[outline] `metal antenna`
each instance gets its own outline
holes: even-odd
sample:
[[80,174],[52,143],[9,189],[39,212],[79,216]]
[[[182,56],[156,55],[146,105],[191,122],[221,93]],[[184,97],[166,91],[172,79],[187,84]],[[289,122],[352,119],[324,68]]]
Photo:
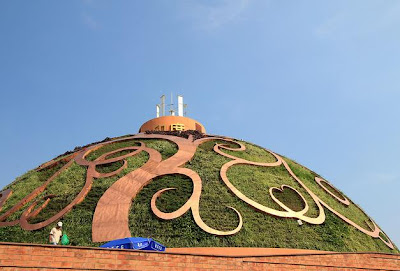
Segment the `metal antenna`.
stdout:
[[[177,95],[178,101],[178,106],[177,110],[174,106],[173,99],[173,94],[171,91],[171,102],[172,103],[168,104],[169,108],[169,112],[171,116],[175,116],[176,112],[178,112],[178,116],[186,116],[187,114],[187,104],[184,104],[182,95]],[[161,103],[156,105],[156,117],[165,116],[165,109],[166,105],[165,100],[165,94],[160,97]]]
[[163,95],[160,97],[161,101],[161,116],[165,116],[165,95]]
[[160,117],[160,105],[157,104],[156,107],[156,116],[157,118]]
[[176,96],[178,97],[178,116],[183,116],[184,114],[183,110],[184,112],[183,96],[181,95]]
[[171,91],[171,101],[170,108],[169,112],[170,110],[170,115],[173,116],[175,116],[175,113],[173,101],[173,95]]

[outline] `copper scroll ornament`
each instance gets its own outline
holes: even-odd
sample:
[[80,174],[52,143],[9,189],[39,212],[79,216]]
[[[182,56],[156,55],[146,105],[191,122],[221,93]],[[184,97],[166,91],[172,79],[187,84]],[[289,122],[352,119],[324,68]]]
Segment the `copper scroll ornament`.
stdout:
[[[369,229],[365,229],[327,204],[308,188],[294,173],[282,157],[266,149],[277,161],[270,163],[252,162],[223,152],[223,150],[242,151],[246,149],[242,143],[223,137],[207,137],[195,140],[190,136],[186,138],[168,135],[154,134],[138,134],[133,136],[102,143],[96,144],[64,158],[67,162],[63,167],[41,185],[0,216],[0,227],[19,225],[26,230],[34,230],[42,228],[58,220],[75,206],[84,200],[96,178],[102,178],[114,176],[121,172],[127,165],[126,158],[134,156],[143,151],[149,154],[149,160],[141,167],[127,174],[119,179],[109,187],[99,200],[94,213],[92,225],[92,242],[102,242],[131,236],[128,225],[128,220],[131,203],[141,189],[157,177],[170,174],[180,174],[189,177],[193,183],[193,191],[186,203],[177,210],[169,213],[161,212],[156,205],[157,198],[164,192],[176,188],[165,188],[155,193],[150,202],[152,211],[157,217],[167,220],[178,218],[190,210],[197,225],[206,232],[216,235],[231,235],[240,231],[243,224],[241,215],[234,207],[226,206],[236,212],[238,219],[238,224],[234,230],[224,231],[212,228],[203,221],[199,212],[199,203],[202,190],[202,181],[199,175],[192,170],[183,167],[194,155],[199,145],[207,141],[220,140],[235,144],[238,148],[232,148],[222,144],[217,144],[213,147],[215,152],[232,160],[223,165],[220,171],[221,178],[230,191],[243,201],[260,211],[277,217],[298,219],[311,224],[322,224],[325,220],[325,207],[344,221],[366,234],[374,238],[378,238],[393,250],[393,245],[389,238],[385,239],[381,235],[386,236],[378,226],[372,220],[372,225],[368,224]],[[308,193],[317,207],[319,214],[315,217],[310,217],[305,215],[309,209],[309,204],[302,194],[294,188],[284,184],[279,187],[273,187],[269,189],[270,196],[283,210],[277,210],[263,205],[245,195],[232,184],[227,176],[227,172],[231,167],[239,164],[266,167],[275,167],[283,165],[292,178]],[[50,183],[66,169],[70,167],[73,162],[87,167],[86,180],[83,189],[69,205],[52,217],[39,223],[31,224],[28,219],[35,217],[42,211],[55,195],[48,195],[43,198],[38,198]],[[148,147],[139,139],[161,139],[171,141],[177,145],[178,151],[172,156],[163,161],[160,153],[154,149]],[[292,189],[303,200],[304,208],[298,211],[293,210],[274,196],[274,192],[285,189]],[[104,154],[93,161],[87,161],[86,156],[92,152],[106,145],[127,140],[138,140],[139,146],[121,148]],[[320,187],[341,204],[348,206],[352,203],[324,179],[315,177],[315,181]],[[96,166],[113,163],[114,162],[123,161],[123,165],[118,169],[109,173],[101,173],[96,170]],[[0,192],[0,209],[12,194],[10,189]],[[8,217],[17,211],[27,206],[18,220],[7,221]],[[132,151],[127,154],[112,158],[109,157],[122,151]],[[53,162],[47,162],[41,169],[51,166]],[[40,201],[44,201],[41,206],[37,207]],[[336,193],[332,193],[331,189],[335,189]]]

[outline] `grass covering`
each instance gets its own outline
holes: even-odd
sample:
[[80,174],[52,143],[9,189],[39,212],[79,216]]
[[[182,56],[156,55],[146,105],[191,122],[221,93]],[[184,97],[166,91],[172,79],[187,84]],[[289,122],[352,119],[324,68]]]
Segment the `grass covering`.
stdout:
[[[68,213],[62,219],[64,223],[63,229],[68,235],[72,245],[87,246],[99,246],[100,244],[91,242],[91,227],[94,211],[98,201],[105,191],[117,180],[128,173],[142,166],[148,159],[147,153],[142,152],[135,156],[127,158],[128,163],[128,167],[115,177],[103,178],[95,179],[92,187],[90,191],[83,202],[77,205]],[[55,194],[59,197],[52,199],[47,207],[35,218],[29,221],[32,223],[43,221],[60,211],[73,200],[84,184],[86,168],[78,165],[75,162],[71,167],[58,176],[48,187],[48,189],[40,196],[51,194]],[[4,188],[11,188],[14,192],[3,207],[1,214],[5,212],[21,199],[44,182],[63,166],[60,164],[59,166],[41,171],[30,171],[18,178],[11,184]],[[6,227],[0,227],[0,241],[9,242],[38,243],[48,243],[48,236],[51,229],[54,225],[50,225],[47,227],[33,231],[25,231],[18,226]],[[160,150],[161,155],[165,159],[173,155],[177,150],[175,144],[165,140],[141,140],[149,147]],[[125,147],[138,145],[136,139],[108,145],[99,149],[93,154],[90,155],[92,161],[104,153]],[[117,163],[107,164],[101,167],[99,171],[106,172],[110,172],[119,168],[122,164]],[[12,215],[8,221],[19,218],[24,209],[21,210]]]
[[[8,199],[2,207],[0,213],[1,216],[8,210],[28,195],[34,190],[40,186],[49,178],[66,164],[65,162],[61,162],[54,167],[46,169],[41,171],[31,170],[25,174],[17,178],[15,181],[3,188],[3,190],[7,189],[11,189],[14,193]],[[24,210],[22,209],[9,216],[6,221],[12,221],[18,219]]]
[[[200,215],[206,224],[218,230],[231,230],[237,227],[238,218],[235,212],[226,206],[232,206],[240,212],[243,218],[243,228],[236,235],[219,237],[208,234],[198,227],[194,221],[190,210],[181,217],[171,220],[161,220],[151,212],[150,201],[153,195],[161,189],[171,187],[176,189],[165,192],[157,201],[158,208],[165,212],[171,212],[184,205],[192,193],[193,187],[192,180],[183,175],[167,175],[156,178],[140,191],[132,203],[129,219],[129,224],[132,236],[151,237],[169,247],[225,246],[299,248],[335,251],[373,251],[399,253],[398,249],[390,250],[381,240],[372,238],[349,225],[326,209],[326,221],[321,225],[313,225],[305,223],[300,227],[295,219],[284,219],[258,212],[235,196],[220,179],[220,170],[222,165],[231,160],[214,152],[212,147],[217,143],[227,143],[222,141],[211,141],[200,145],[194,158],[184,166],[197,172],[202,180],[202,192],[200,202]],[[291,177],[283,166],[273,167],[265,167],[246,165],[235,165],[228,170],[228,178],[240,191],[250,198],[264,205],[278,210],[282,210],[272,199],[269,194],[270,187],[279,187],[284,184],[293,187],[304,196],[310,207],[306,215],[313,217],[318,216],[318,209],[306,190]],[[148,159],[147,153],[143,152],[135,156],[127,158],[128,167],[117,176],[99,179],[95,179],[91,190],[83,202],[75,206],[63,219],[66,231],[73,245],[88,246],[100,246],[91,241],[91,225],[96,204],[105,191],[118,179],[143,165]],[[42,221],[57,213],[76,197],[85,182],[86,168],[73,163],[70,168],[57,177],[44,194],[58,194],[37,218],[31,219],[31,223]],[[353,204],[347,207],[340,203],[318,185],[313,179],[317,174],[289,159],[285,158],[292,171],[319,197],[333,208],[362,226],[368,228],[365,222],[368,218],[360,208]],[[39,172],[30,171],[8,186],[15,192],[4,206],[0,214],[4,212],[42,183],[63,165],[47,169]],[[47,243],[49,230],[55,225],[51,225],[46,228],[34,231],[26,231],[17,226],[0,228],[0,241],[39,243]],[[245,152],[222,150],[230,155],[257,162],[272,162],[276,159],[264,149],[246,142],[242,142],[247,147]],[[280,200],[294,210],[301,210],[304,206],[302,199],[292,189],[285,189],[281,192],[277,191],[273,194]],[[165,160],[177,152],[177,148],[175,144],[165,140],[140,140],[150,147],[159,151]],[[139,140],[128,140],[106,145],[88,155],[87,159],[92,161],[103,154],[123,147],[137,146]],[[96,167],[99,172],[111,172],[122,166],[122,161]],[[341,197],[342,193],[334,188],[326,185],[327,189]],[[22,210],[12,216],[9,220],[18,218]],[[115,153],[112,157],[123,155],[130,151]],[[228,146],[235,147],[234,143]]]
[[[173,187],[178,189],[168,191],[162,195],[157,202],[157,206],[164,211],[174,211],[184,204],[191,194],[192,190],[192,181],[183,175],[170,175],[155,179],[140,192],[133,201],[130,217],[130,228],[133,236],[151,237],[170,247],[201,246],[235,246],[297,248],[336,251],[365,251],[398,252],[397,248],[391,251],[381,240],[371,238],[348,224],[326,209],[326,221],[321,225],[313,225],[305,223],[300,227],[295,219],[282,219],[256,211],[251,207],[234,196],[223,183],[219,174],[221,166],[230,160],[213,152],[212,148],[216,142],[206,142],[199,147],[194,158],[186,167],[198,172],[202,180],[203,186],[200,203],[200,215],[206,224],[219,230],[229,230],[237,227],[238,219],[235,213],[225,206],[233,206],[243,215],[243,230],[232,236],[217,237],[206,233],[195,224],[190,211],[179,218],[172,220],[163,220],[156,217],[152,212],[150,206],[151,197],[162,188]],[[285,184],[293,187],[305,197],[310,207],[307,215],[314,217],[317,213],[317,209],[311,198],[301,186],[291,178],[283,166],[271,168],[242,165],[235,165],[228,172],[228,177],[237,188],[249,197],[269,207],[280,209],[278,205],[272,200],[268,193],[269,187]],[[293,171],[324,200],[355,221],[362,223],[366,217],[364,213],[355,206],[340,209],[337,201],[330,200],[331,196],[319,187],[314,186],[314,173],[290,160],[286,159]],[[223,151],[232,155],[252,161],[275,162],[274,157],[261,148],[245,143],[247,152]],[[299,204],[303,203],[297,194],[290,190],[284,190],[283,195],[275,194],[279,199],[294,209],[300,209]],[[249,152],[256,153],[253,157]],[[258,158],[263,154],[263,160]]]

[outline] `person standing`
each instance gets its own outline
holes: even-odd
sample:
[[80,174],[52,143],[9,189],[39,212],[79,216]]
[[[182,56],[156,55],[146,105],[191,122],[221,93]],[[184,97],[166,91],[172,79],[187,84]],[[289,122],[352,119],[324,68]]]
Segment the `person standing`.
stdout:
[[49,242],[54,245],[57,245],[59,242],[62,235],[62,227],[63,223],[62,222],[58,222],[56,227],[52,228],[50,232],[49,238]]

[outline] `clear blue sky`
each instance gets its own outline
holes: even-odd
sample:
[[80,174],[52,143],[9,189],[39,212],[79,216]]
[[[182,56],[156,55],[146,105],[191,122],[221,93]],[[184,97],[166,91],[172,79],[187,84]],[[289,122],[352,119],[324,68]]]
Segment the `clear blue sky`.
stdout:
[[0,187],[4,186],[28,170],[74,147],[113,136],[136,133],[141,124],[155,115],[155,106],[161,94],[183,94],[188,105],[188,115],[202,122],[210,133],[226,135],[253,142],[294,159],[324,176],[366,210],[399,246],[400,239],[399,191],[400,187],[400,1],[262,1],[231,0],[187,1],[0,1],[0,10]]

